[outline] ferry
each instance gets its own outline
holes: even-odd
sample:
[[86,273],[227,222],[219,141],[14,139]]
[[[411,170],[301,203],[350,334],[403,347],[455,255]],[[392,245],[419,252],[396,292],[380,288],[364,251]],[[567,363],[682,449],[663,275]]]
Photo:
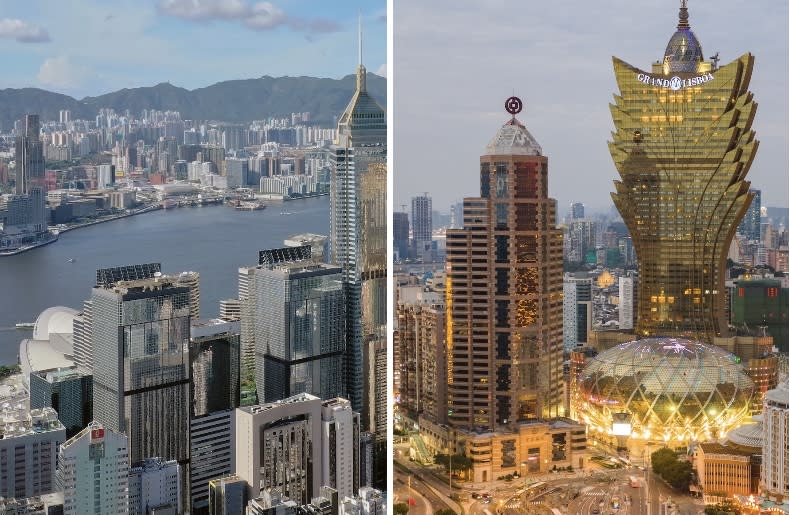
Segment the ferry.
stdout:
[[35,323],[31,322],[28,322],[24,323],[18,323],[14,326],[18,329],[33,329],[35,325]]
[[249,201],[240,201],[234,206],[236,210],[247,210],[252,211],[265,209],[266,205],[261,202]]

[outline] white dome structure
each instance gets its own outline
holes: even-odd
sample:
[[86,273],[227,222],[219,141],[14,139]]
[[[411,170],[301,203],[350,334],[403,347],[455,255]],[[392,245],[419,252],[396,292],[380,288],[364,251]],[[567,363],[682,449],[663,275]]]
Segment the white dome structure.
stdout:
[[63,306],[54,306],[46,309],[39,315],[34,325],[33,340],[50,340],[50,334],[73,334],[73,321],[78,312],[74,309]]
[[74,309],[62,306],[56,306],[44,310],[38,317],[34,325],[33,338],[21,340],[19,351],[19,362],[21,370],[25,378],[25,382],[29,385],[30,373],[34,371],[50,370],[74,366],[73,357],[73,327],[74,319],[79,313]]

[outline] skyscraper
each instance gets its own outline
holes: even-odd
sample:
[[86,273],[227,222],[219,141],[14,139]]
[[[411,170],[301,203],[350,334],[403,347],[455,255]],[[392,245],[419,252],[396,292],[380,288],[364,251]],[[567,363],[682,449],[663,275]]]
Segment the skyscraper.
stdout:
[[407,212],[393,212],[393,231],[394,249],[398,254],[399,260],[406,260],[409,256],[409,220]]
[[96,422],[91,422],[80,432],[60,446],[59,453],[58,485],[64,496],[64,514],[70,515],[93,514],[129,514],[128,492],[129,466],[127,439],[125,435],[110,430]]
[[661,61],[653,65],[650,73],[614,58],[613,63],[619,91],[611,108],[615,129],[609,149],[621,179],[616,181],[612,197],[630,232],[639,262],[637,333],[641,335],[690,335],[711,341],[714,336],[725,336],[727,332],[725,316],[725,262],[732,238],[753,197],[745,178],[758,146],[751,126],[757,107],[748,89],[755,58],[748,52],[725,66],[717,67],[717,57],[704,61],[700,42],[690,28],[688,10],[683,0],[676,32],[671,37]]
[[592,279],[585,273],[567,273],[564,278],[563,291],[563,316],[564,322],[563,326],[564,348],[565,352],[573,351],[577,346],[587,344],[591,335],[593,314],[592,291]]
[[40,138],[39,115],[29,114],[25,116],[24,133],[16,138],[15,145],[16,179],[16,195],[28,195],[30,201],[28,218],[28,223],[32,224],[34,232],[43,232],[47,230],[46,199],[45,168],[43,150],[43,143]]
[[412,235],[417,259],[421,259],[427,250],[429,251],[432,240],[432,200],[426,192],[425,195],[413,197],[411,201],[411,208]]
[[[97,270],[97,284],[92,293],[92,343],[94,378],[94,418],[108,428],[127,435],[130,466],[136,466],[148,458],[158,457],[168,460],[176,460],[186,468],[189,458],[189,366],[188,342],[190,337],[189,288],[176,286],[174,278],[162,276],[159,263]],[[181,470],[182,482],[188,477],[188,470]],[[189,493],[184,483],[181,490],[184,497]]]
[[[370,340],[385,339],[386,303],[386,250],[387,245],[386,186],[386,141],[387,129],[385,111],[367,92],[366,69],[362,62],[361,27],[359,33],[359,63],[356,75],[356,91],[338,121],[337,136],[331,148],[330,161],[331,168],[329,262],[341,266],[346,306],[346,391],[354,410],[360,412],[365,419],[365,406],[363,349]],[[363,420],[363,425],[367,428],[369,421]]]
[[343,365],[345,305],[342,284],[342,270],[336,266],[306,261],[294,261],[261,266],[255,269],[256,297],[255,374],[258,396],[261,402],[274,402],[299,393],[308,393],[325,399],[344,395]]
[[[464,200],[464,228],[447,231],[447,269],[446,288],[448,376],[448,423],[458,429],[485,431],[511,427],[519,421],[534,418],[546,418],[563,414],[562,385],[562,231],[556,228],[556,202],[548,197],[548,160],[529,131],[514,116],[497,131],[480,158],[481,196]],[[513,97],[507,105],[521,102]]]
[[576,220],[585,218],[585,207],[583,203],[576,202],[571,204],[571,219]]
[[761,238],[761,190],[752,189],[749,191],[753,194],[753,198],[739,226],[739,232],[749,241],[759,241]]

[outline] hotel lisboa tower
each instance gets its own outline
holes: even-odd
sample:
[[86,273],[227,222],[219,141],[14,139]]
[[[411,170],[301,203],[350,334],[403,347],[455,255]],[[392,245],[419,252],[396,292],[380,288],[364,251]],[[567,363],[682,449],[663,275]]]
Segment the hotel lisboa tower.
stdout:
[[714,336],[729,336],[725,315],[725,267],[728,251],[738,225],[750,204],[752,196],[746,176],[759,145],[751,128],[757,105],[748,89],[755,57],[747,52],[726,65],[718,66],[718,55],[705,61],[701,44],[691,29],[686,0],[682,0],[676,32],[670,38],[662,60],[653,64],[650,71],[641,70],[615,57],[613,63],[619,91],[610,107],[615,128],[608,146],[619,175],[612,198],[631,234],[640,268],[636,333],[642,336],[675,335],[694,336],[711,342]]

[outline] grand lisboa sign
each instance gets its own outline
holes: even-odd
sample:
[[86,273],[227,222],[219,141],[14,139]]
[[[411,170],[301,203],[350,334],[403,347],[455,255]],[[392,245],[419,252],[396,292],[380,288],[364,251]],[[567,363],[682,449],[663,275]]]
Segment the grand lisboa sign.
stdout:
[[677,91],[683,88],[699,86],[700,85],[713,80],[714,78],[712,74],[708,73],[694,77],[683,79],[677,76],[675,76],[668,78],[658,78],[642,73],[637,73],[637,80],[643,83],[651,86],[660,87]]

